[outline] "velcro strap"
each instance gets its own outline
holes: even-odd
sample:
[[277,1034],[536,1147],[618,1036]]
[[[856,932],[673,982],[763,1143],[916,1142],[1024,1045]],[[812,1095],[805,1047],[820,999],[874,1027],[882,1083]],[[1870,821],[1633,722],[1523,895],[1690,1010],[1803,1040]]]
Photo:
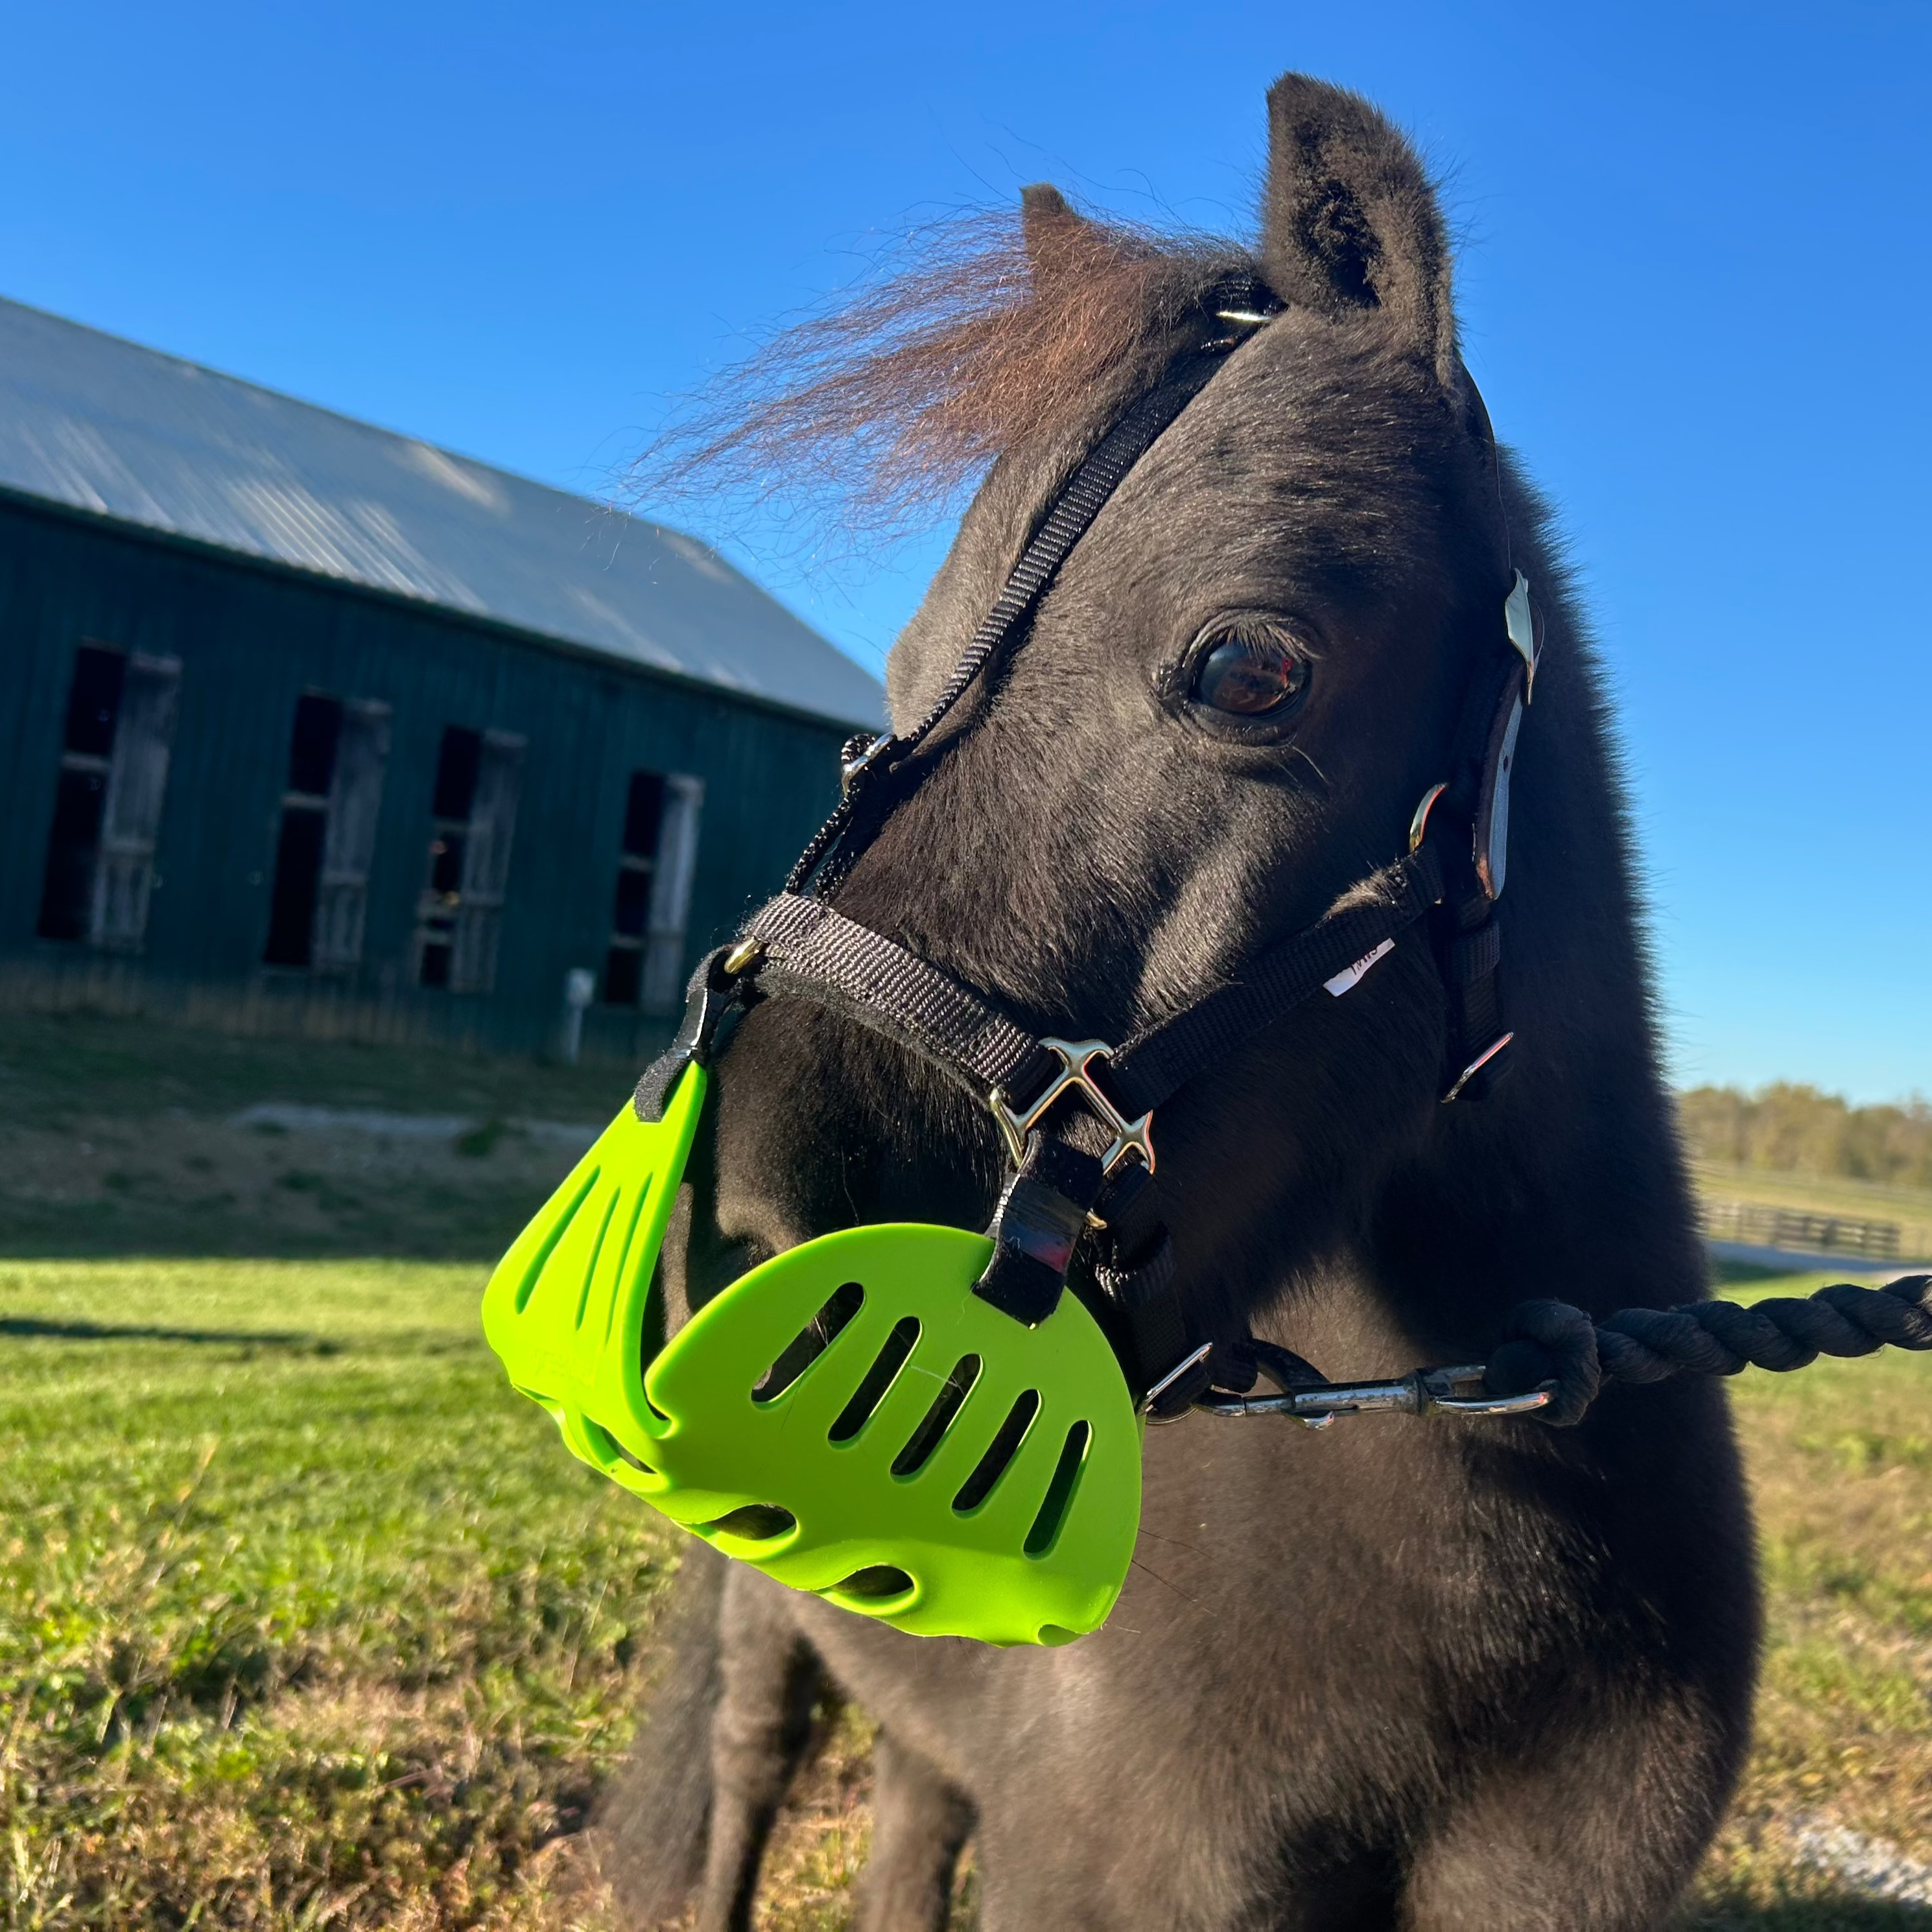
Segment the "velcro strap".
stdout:
[[994,1254],[974,1292],[1030,1328],[1047,1318],[1057,1306],[1088,1213],[1100,1192],[1103,1174],[1098,1159],[1036,1131],[1028,1136],[1024,1160],[1004,1190],[988,1232],[995,1243]]
[[958,981],[896,943],[840,914],[823,901],[788,892],[769,901],[745,928],[745,938],[763,942],[765,951],[756,979],[760,992],[800,992],[920,1054],[983,1102],[994,1087],[1022,1094],[1042,1088],[1057,1063],[1036,1040]]

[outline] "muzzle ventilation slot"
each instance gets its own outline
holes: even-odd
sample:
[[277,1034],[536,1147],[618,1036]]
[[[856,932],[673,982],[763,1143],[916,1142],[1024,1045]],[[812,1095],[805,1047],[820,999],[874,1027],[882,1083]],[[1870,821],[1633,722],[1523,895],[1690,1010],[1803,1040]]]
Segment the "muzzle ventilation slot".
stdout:
[[860,1311],[865,1299],[864,1288],[856,1282],[847,1282],[838,1288],[761,1376],[752,1392],[754,1402],[768,1405],[784,1394],[814,1364]]

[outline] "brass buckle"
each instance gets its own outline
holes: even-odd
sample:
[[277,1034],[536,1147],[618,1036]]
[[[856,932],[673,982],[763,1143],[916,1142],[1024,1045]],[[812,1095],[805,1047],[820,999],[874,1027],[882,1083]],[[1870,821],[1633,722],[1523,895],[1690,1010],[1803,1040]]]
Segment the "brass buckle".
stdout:
[[1064,1094],[1076,1088],[1114,1137],[1102,1159],[1103,1172],[1110,1175],[1130,1152],[1140,1154],[1150,1174],[1155,1170],[1155,1156],[1150,1138],[1151,1110],[1133,1121],[1125,1118],[1092,1078],[1090,1070],[1096,1060],[1109,1060],[1114,1049],[1102,1041],[1070,1042],[1048,1036],[1040,1042],[1060,1060],[1060,1068],[1034,1103],[1022,1110],[1009,1106],[1003,1088],[994,1088],[988,1103],[1004,1134],[1016,1168],[1024,1161],[1026,1136]]

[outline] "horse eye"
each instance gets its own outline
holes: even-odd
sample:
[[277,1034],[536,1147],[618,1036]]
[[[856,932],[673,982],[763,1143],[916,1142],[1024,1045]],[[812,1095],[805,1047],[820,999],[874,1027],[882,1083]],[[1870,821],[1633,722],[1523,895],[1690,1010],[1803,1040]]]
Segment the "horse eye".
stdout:
[[1240,718],[1256,718],[1274,714],[1289,706],[1305,691],[1310,673],[1308,661],[1285,642],[1272,635],[1235,633],[1223,637],[1201,657],[1191,692],[1196,700],[1214,710]]

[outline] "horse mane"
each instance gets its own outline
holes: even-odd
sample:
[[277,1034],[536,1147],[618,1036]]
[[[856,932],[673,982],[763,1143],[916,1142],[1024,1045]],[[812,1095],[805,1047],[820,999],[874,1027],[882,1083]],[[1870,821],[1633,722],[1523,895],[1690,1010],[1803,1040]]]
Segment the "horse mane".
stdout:
[[655,503],[717,496],[764,505],[800,498],[835,505],[848,533],[902,529],[942,514],[1008,449],[1065,430],[1091,416],[1097,395],[1124,388],[1214,278],[1249,259],[1228,243],[1163,235],[1076,215],[1052,189],[1029,189],[1022,214],[976,212],[922,227],[908,237],[894,263],[826,309],[776,330],[687,402],[632,469],[630,494]]

